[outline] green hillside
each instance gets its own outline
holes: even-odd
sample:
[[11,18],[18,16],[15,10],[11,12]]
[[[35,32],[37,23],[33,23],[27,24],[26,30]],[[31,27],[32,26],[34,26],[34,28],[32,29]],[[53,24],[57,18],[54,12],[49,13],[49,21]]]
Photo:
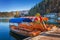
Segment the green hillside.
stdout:
[[43,0],[43,1],[39,3],[32,8],[30,9],[29,14],[30,15],[32,15],[30,16],[37,14],[35,13],[40,13],[42,15],[49,13],[60,13],[59,9],[60,11],[60,0]]

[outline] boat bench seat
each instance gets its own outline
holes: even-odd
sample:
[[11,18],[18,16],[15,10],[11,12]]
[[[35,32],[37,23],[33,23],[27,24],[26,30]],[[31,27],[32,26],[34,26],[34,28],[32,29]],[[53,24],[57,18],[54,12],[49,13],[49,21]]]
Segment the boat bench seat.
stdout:
[[30,32],[33,31],[25,28],[19,28],[19,30],[28,31],[26,32]]

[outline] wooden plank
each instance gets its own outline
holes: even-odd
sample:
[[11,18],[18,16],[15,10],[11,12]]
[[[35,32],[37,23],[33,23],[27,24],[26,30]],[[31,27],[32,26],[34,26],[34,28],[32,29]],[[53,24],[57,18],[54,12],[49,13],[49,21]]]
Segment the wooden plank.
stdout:
[[[60,40],[60,33],[55,33],[55,31],[50,32],[52,31],[47,31],[49,32],[45,32],[39,33],[41,34],[35,37],[32,37],[24,39],[25,40]],[[59,28],[58,30],[60,30]],[[57,30],[57,32],[58,32],[58,31]],[[54,32],[54,33],[53,34],[53,32]]]

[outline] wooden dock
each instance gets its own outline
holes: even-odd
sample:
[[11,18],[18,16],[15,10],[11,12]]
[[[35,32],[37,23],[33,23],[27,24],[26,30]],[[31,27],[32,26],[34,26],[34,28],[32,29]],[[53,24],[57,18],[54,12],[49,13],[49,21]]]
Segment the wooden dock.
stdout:
[[22,40],[60,40],[60,27],[58,30],[54,31],[52,31],[44,32],[39,35],[35,37],[29,37],[25,39]]

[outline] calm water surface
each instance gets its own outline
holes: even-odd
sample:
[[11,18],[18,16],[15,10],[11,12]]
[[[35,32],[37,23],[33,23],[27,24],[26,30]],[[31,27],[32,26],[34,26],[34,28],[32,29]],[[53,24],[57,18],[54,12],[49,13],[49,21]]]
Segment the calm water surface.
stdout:
[[0,40],[22,40],[23,38],[23,37],[15,34],[11,32],[10,31],[9,26],[9,22],[0,22]]
[[0,40],[15,40],[15,38],[14,38],[10,35],[9,24],[8,22],[0,22]]

